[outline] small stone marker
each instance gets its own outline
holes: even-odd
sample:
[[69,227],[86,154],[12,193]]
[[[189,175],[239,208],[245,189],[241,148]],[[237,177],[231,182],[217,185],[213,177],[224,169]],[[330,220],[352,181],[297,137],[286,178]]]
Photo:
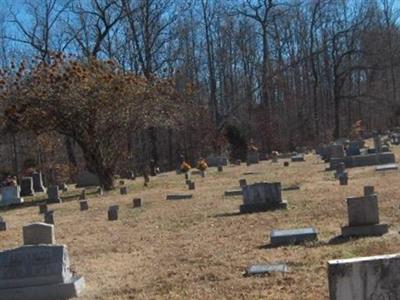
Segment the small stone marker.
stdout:
[[217,168],[218,172],[223,172],[223,166],[219,165]]
[[287,191],[300,190],[300,186],[296,185],[292,185],[282,188],[283,191]]
[[133,201],[133,208],[141,207],[141,198],[134,198]]
[[70,270],[69,258],[66,245],[30,245],[0,252],[0,299],[5,300],[43,300],[68,299],[78,297],[82,294],[85,284],[84,277],[74,276]]
[[111,221],[118,220],[118,214],[119,206],[117,205],[112,205],[114,206],[110,206],[108,210],[108,220]]
[[62,203],[62,201],[60,197],[59,187],[56,185],[52,186],[50,186],[47,191],[48,198],[48,202],[51,203]]
[[32,177],[22,177],[21,182],[21,196],[33,196],[35,193],[33,187],[33,181]]
[[206,172],[205,171],[201,171],[201,176],[203,179],[206,175]]
[[55,225],[54,224],[54,211],[52,210],[53,211],[48,211],[44,213],[44,223],[51,224]]
[[271,245],[278,246],[283,245],[300,244],[309,241],[317,241],[317,231],[313,228],[298,228],[300,229],[277,230],[272,230],[271,235]]
[[191,182],[193,181],[189,182],[188,186],[189,190],[195,190],[195,182]]
[[242,196],[243,194],[242,190],[240,189],[236,189],[234,190],[228,190],[224,192],[224,196],[228,196],[226,197],[233,196]]
[[120,180],[119,183],[121,185],[125,185],[125,181],[124,180]]
[[39,214],[43,214],[47,212],[48,210],[47,204],[46,203],[43,203],[39,204]]
[[81,192],[79,200],[85,200],[86,198],[86,191],[84,188]]
[[398,170],[398,165],[393,163],[394,164],[388,164],[380,165],[376,166],[376,171],[385,171],[394,170]]
[[23,241],[24,245],[28,245],[49,244],[55,244],[54,225],[38,222],[39,223],[34,223],[27,225],[23,227]]
[[46,192],[46,190],[43,184],[42,176],[41,172],[36,172],[32,173],[33,184],[33,188],[35,192]]
[[97,189],[97,193],[99,196],[103,196],[104,195],[104,191],[102,187],[98,187]]
[[247,268],[244,274],[245,277],[254,276],[262,276],[266,274],[275,273],[287,273],[289,270],[287,265],[285,264],[258,264],[256,265],[252,265]]
[[181,200],[192,199],[193,197],[193,195],[191,194],[173,194],[171,195],[167,195],[167,200]]
[[345,165],[345,163],[344,162],[340,162],[337,166],[336,168],[335,177],[336,178],[338,178],[344,174],[346,170]]
[[289,166],[289,162],[287,161],[285,161],[284,164],[285,167],[288,167]]
[[80,207],[80,211],[85,211],[89,209],[88,202],[87,200],[81,200],[83,201],[79,201]]
[[121,187],[120,190],[120,194],[122,195],[126,195],[128,192],[127,187]]
[[0,217],[0,231],[6,231],[6,223],[2,217]]
[[374,188],[374,186],[364,186],[364,196],[368,196],[373,194],[375,193]]
[[348,176],[347,172],[345,172],[339,175],[339,181],[340,185],[348,185]]
[[349,225],[342,227],[342,237],[357,236],[380,236],[388,232],[388,224],[379,224],[379,216],[378,199],[376,194],[371,194],[366,196],[358,197],[351,197],[347,199]]
[[240,166],[241,165],[241,161],[242,160],[238,159],[235,161],[235,165]]
[[240,179],[239,181],[239,185],[241,188],[247,185],[247,183],[246,179]]
[[329,295],[329,300],[391,300],[400,299],[400,279],[399,275],[400,263],[400,254],[394,254],[392,255],[387,255],[364,257],[358,257],[349,259],[331,260],[328,263]]

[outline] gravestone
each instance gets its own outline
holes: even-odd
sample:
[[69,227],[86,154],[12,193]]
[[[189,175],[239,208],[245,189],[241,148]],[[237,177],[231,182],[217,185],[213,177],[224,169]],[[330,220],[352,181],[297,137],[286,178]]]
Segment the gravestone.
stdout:
[[40,203],[39,206],[39,214],[43,214],[47,212],[48,211],[48,207],[46,203]]
[[348,174],[349,173],[345,172],[339,175],[339,181],[340,185],[348,185]]
[[224,196],[228,196],[226,197],[233,196],[242,196],[243,194],[242,190],[241,189],[237,189],[235,190],[228,190],[224,192]]
[[9,300],[47,300],[70,299],[81,295],[85,285],[83,277],[76,277],[71,273],[67,249],[65,245],[28,245],[17,248],[0,252],[0,299]]
[[223,165],[222,167],[221,165],[217,167],[218,172],[223,172]]
[[52,185],[54,186],[50,186],[47,190],[48,200],[49,203],[62,203],[62,201],[60,197],[60,193],[59,188],[57,185]]
[[1,189],[1,195],[0,206],[6,206],[14,204],[20,204],[24,202],[24,200],[20,195],[20,187],[18,186],[6,186]]
[[350,141],[346,149],[346,155],[349,156],[359,155],[361,154],[360,149],[360,142],[358,141]]
[[291,159],[292,162],[301,162],[305,161],[304,158],[304,154],[296,154],[292,156]]
[[340,162],[344,162],[346,167],[347,168],[360,167],[376,165],[391,164],[395,163],[395,158],[394,153],[388,152],[383,153],[371,154],[365,154],[353,156],[347,156],[341,159],[337,158],[332,158],[330,161],[330,169],[335,170],[337,166]]
[[258,212],[276,209],[280,209],[287,208],[287,201],[282,200],[281,189],[281,183],[278,182],[274,183],[261,182],[248,185],[242,187],[243,197],[243,203],[240,207],[240,213],[247,213]]
[[329,152],[328,157],[329,158],[328,161],[333,158],[338,158],[340,159],[344,157],[344,154],[343,145],[342,145],[332,144],[334,145],[330,145],[328,149],[329,149],[328,152]]
[[247,183],[246,179],[240,179],[239,182],[239,186],[242,187],[247,185]]
[[0,217],[0,231],[6,231],[6,223],[2,217]]
[[376,194],[372,194],[359,197],[351,197],[347,198],[348,216],[348,221],[349,225],[342,227],[342,237],[357,236],[380,236],[388,232],[388,224],[379,224],[379,216],[378,199]]
[[192,181],[188,183],[188,186],[189,190],[195,190],[195,182],[192,182]]
[[37,222],[39,223],[34,223],[27,225],[23,227],[23,244],[26,245],[50,244],[55,244],[55,242],[54,225],[43,223]]
[[246,160],[247,164],[247,165],[254,164],[258,164],[260,160],[259,158],[259,154],[258,151],[248,151]]
[[108,220],[111,221],[118,220],[118,214],[119,206],[117,205],[112,205],[114,206],[110,206],[108,210]]
[[376,166],[376,171],[385,171],[394,170],[398,170],[398,165],[394,163],[390,164],[388,164],[380,165]]
[[124,180],[120,180],[119,183],[119,185],[125,185],[125,181]]
[[46,192],[46,190],[43,184],[42,176],[41,172],[33,172],[32,174],[33,184],[33,188],[35,192]]
[[254,276],[262,276],[266,274],[277,273],[285,273],[289,272],[288,266],[285,264],[258,264],[256,265],[252,265],[247,268],[244,275],[245,277]]
[[79,199],[80,200],[85,200],[86,198],[86,191],[84,188],[81,192]]
[[383,150],[381,149],[382,145],[381,138],[379,134],[375,133],[374,132],[373,138],[375,153],[379,153]]
[[271,245],[276,246],[296,244],[300,244],[309,241],[317,241],[317,231],[313,228],[300,228],[298,229],[276,230],[272,230],[270,238],[271,240]]
[[87,200],[81,200],[83,201],[79,201],[80,207],[80,211],[85,211],[89,209],[88,202]]
[[98,187],[96,192],[98,192],[96,193],[100,196],[103,196],[104,195],[104,191],[102,187]]
[[331,260],[328,263],[329,299],[332,300],[393,300],[400,299],[400,278],[399,274],[400,264],[400,254],[394,254],[392,255],[387,255],[364,257],[359,257],[347,259]]
[[175,194],[171,195],[167,195],[167,200],[181,200],[192,199],[193,197],[193,195],[191,194]]
[[271,154],[271,162],[273,163],[277,163],[278,161],[278,153],[277,151],[273,151]]
[[336,168],[335,177],[335,178],[339,178],[342,174],[344,174],[346,170],[345,165],[345,163],[344,162],[340,162],[337,166]]
[[141,207],[141,198],[134,198],[133,201],[133,208]]
[[121,187],[120,190],[120,194],[122,195],[126,195],[128,192],[127,187]]
[[21,195],[22,197],[27,196],[33,196],[35,193],[33,187],[33,181],[32,177],[22,177],[21,182]]
[[97,175],[94,174],[88,171],[82,171],[77,177],[77,182],[76,186],[79,187],[98,186],[100,185],[100,181]]
[[289,166],[289,162],[287,161],[285,161],[284,164],[285,167],[288,167]]
[[374,186],[364,186],[364,196],[367,196],[372,195],[376,192],[374,190]]
[[55,225],[54,224],[54,211],[52,210],[50,211],[48,211],[44,213],[44,223],[51,224]]

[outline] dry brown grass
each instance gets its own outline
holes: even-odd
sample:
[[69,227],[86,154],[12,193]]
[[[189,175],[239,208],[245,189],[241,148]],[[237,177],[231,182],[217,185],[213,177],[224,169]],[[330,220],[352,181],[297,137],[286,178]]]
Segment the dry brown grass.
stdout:
[[[336,258],[344,258],[397,252],[400,244],[398,231],[400,222],[399,195],[400,172],[396,171],[385,173],[376,173],[373,167],[349,169],[349,186],[339,186],[338,181],[333,179],[333,172],[324,172],[325,165],[313,155],[307,155],[305,163],[292,163],[285,169],[281,160],[279,164],[264,162],[257,165],[224,168],[223,174],[210,169],[207,177],[194,176],[196,187],[193,201],[165,201],[166,193],[187,192],[183,175],[170,174],[166,177],[157,177],[146,190],[138,182],[126,197],[116,193],[100,198],[89,198],[90,211],[80,212],[77,201],[51,206],[55,209],[56,233],[57,242],[68,245],[73,268],[77,273],[85,276],[87,287],[82,299],[287,299],[326,299],[328,295],[326,268],[327,261]],[[382,237],[359,239],[340,244],[328,244],[330,239],[340,234],[340,227],[347,223],[346,196],[362,195],[364,185],[373,185],[379,194],[381,222],[390,223],[390,233]],[[238,186],[238,179],[246,176],[248,182],[262,181],[281,181],[283,185],[300,184],[302,190],[283,192],[289,203],[289,210],[242,215],[235,215],[241,203],[241,197],[223,197],[224,190]],[[16,247],[21,244],[22,226],[30,222],[43,220],[35,206],[2,213],[9,229],[1,234],[0,249]],[[301,246],[266,248],[271,229],[315,226],[319,233],[319,242]],[[287,262],[292,272],[285,275],[277,274],[261,278],[244,278],[241,274],[250,263]],[[113,204],[120,204],[120,219],[114,222],[107,221],[107,207]],[[132,209],[133,197],[142,197],[143,207],[139,209]],[[246,171],[261,172],[255,175],[241,176]]]

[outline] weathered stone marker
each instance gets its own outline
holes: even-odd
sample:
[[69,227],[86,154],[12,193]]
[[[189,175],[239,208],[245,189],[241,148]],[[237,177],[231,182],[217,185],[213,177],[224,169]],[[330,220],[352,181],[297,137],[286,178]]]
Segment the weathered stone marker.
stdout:
[[392,300],[400,299],[400,278],[399,274],[400,264],[400,254],[388,255],[365,257],[360,257],[348,259],[332,260],[328,262],[329,298],[331,300]]
[[121,185],[125,185],[125,181],[124,180],[120,180],[119,183]]
[[52,210],[50,211],[48,211],[44,213],[44,223],[51,224],[55,225],[54,224],[54,211]]
[[32,173],[33,184],[33,188],[35,192],[46,192],[46,190],[43,184],[42,176],[41,172],[36,172]]
[[39,206],[39,214],[43,214],[47,212],[48,211],[48,207],[46,203],[40,203]]
[[304,158],[304,154],[296,154],[292,156],[291,159],[292,162],[301,162],[305,161]]
[[20,195],[20,187],[18,186],[6,186],[1,189],[1,195],[0,206],[6,206],[14,204],[20,204],[24,202],[24,200]]
[[33,187],[33,181],[32,177],[22,177],[21,182],[21,196],[33,196],[35,193]]
[[26,245],[50,244],[55,244],[54,225],[43,223],[37,222],[39,223],[34,223],[27,225],[23,227],[23,244]]
[[218,172],[223,172],[223,166],[221,165],[220,164],[217,168]]
[[60,196],[59,187],[56,185],[52,185],[54,186],[50,186],[47,190],[48,200],[49,203],[61,203],[62,201]]
[[284,164],[285,167],[288,167],[289,166],[289,162],[287,161],[285,161]]
[[2,217],[0,217],[0,231],[6,231],[6,223]]
[[133,201],[133,208],[141,207],[141,198],[134,198]]
[[188,186],[189,190],[195,190],[195,182],[191,181],[188,183]]
[[270,238],[271,240],[271,245],[278,246],[283,245],[300,244],[309,241],[317,241],[317,231],[313,228],[298,228],[300,229],[277,230],[272,230]]
[[193,197],[193,195],[191,194],[173,194],[171,195],[167,195],[167,200],[181,200],[192,199]]
[[282,200],[281,187],[281,182],[271,183],[264,182],[254,183],[256,184],[247,185],[242,187],[243,197],[243,203],[240,207],[240,213],[247,213],[258,212],[276,209],[282,209],[287,208],[287,201]]
[[120,194],[122,195],[126,195],[128,192],[126,185],[125,187],[121,187],[120,190]]
[[239,185],[241,188],[247,185],[247,183],[246,179],[240,179],[239,181]]
[[85,200],[86,198],[86,191],[84,188],[81,192],[79,199],[80,200]]
[[0,252],[0,299],[9,300],[45,300],[68,299],[80,296],[84,288],[85,284],[83,277],[74,277],[70,270],[69,258],[66,245],[29,245],[13,249]]
[[244,274],[245,277],[254,276],[262,276],[266,274],[277,273],[286,273],[290,270],[286,264],[258,264],[256,265],[252,265],[247,268],[245,273]]
[[88,202],[87,200],[81,200],[83,201],[79,201],[80,207],[80,211],[85,211],[89,209]]
[[99,196],[103,196],[104,195],[104,191],[102,187],[98,187],[97,189],[97,193]]
[[257,151],[248,151],[246,161],[247,165],[256,164],[258,164],[260,160],[259,157],[259,152]]
[[364,196],[368,196],[373,194],[375,193],[374,188],[374,186],[364,186]]
[[119,206],[117,205],[112,205],[114,206],[110,206],[108,210],[108,220],[111,221],[118,220],[118,214]]
[[348,185],[348,174],[349,173],[345,172],[339,175],[339,181],[340,185]]
[[340,176],[344,174],[346,170],[345,165],[345,163],[344,162],[340,162],[337,166],[336,168],[335,177],[336,179],[340,178]]
[[347,199],[348,213],[348,217],[349,225],[342,228],[342,236],[346,237],[353,236],[379,236],[384,234],[388,232],[388,224],[379,224],[379,218],[378,199],[376,194],[370,194],[365,196],[359,197],[351,197]]

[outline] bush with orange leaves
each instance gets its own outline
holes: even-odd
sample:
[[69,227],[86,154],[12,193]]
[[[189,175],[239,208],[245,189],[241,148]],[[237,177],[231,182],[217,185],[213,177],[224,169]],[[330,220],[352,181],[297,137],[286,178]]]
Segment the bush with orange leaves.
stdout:
[[198,159],[197,165],[197,169],[199,169],[201,171],[205,171],[208,167],[207,163],[205,159],[200,159],[199,161]]
[[97,174],[104,189],[113,189],[113,177],[117,161],[124,158],[127,154],[127,137],[129,132],[140,130],[153,126],[173,126],[179,122],[183,103],[182,97],[178,96],[172,81],[154,79],[150,81],[142,77],[129,73],[124,72],[112,61],[105,62],[94,60],[83,62],[69,59],[60,54],[53,57],[50,63],[39,62],[29,69],[23,65],[0,71],[0,100],[5,108],[3,123],[11,123],[19,128],[32,130],[39,134],[53,131],[71,138],[79,145],[82,150],[87,169]]
[[181,171],[185,173],[189,171],[190,171],[191,167],[191,165],[184,161],[183,161],[180,167]]

